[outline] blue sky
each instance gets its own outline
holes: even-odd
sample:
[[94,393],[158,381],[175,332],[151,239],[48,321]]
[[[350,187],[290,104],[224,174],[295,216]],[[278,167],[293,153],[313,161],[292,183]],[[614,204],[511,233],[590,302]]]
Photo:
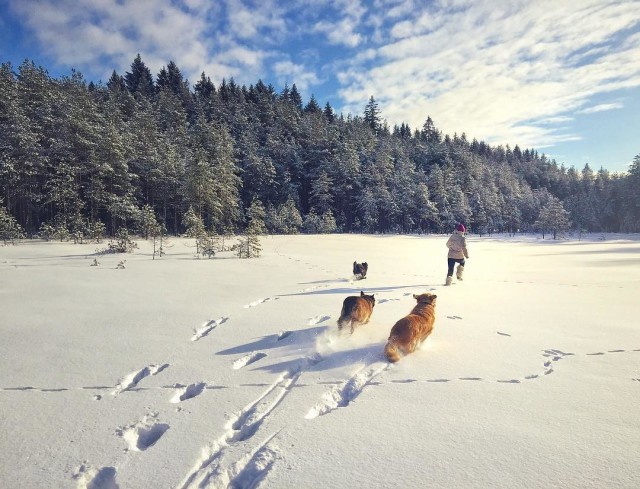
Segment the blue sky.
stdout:
[[73,67],[91,81],[107,80],[113,70],[124,75],[138,52],[154,75],[172,59],[190,81],[195,82],[203,71],[216,83],[232,77],[240,84],[255,84],[259,78],[279,90],[295,82],[306,103],[312,93],[322,106],[328,101],[339,113],[361,114],[371,95],[377,100],[382,116],[391,126],[405,122],[417,129],[430,115],[437,127],[451,136],[455,132],[490,143],[533,148],[565,165],[624,172],[640,148],[640,0],[421,0],[0,0],[0,62],[10,61],[16,69],[25,58],[47,69],[52,77],[69,75]]

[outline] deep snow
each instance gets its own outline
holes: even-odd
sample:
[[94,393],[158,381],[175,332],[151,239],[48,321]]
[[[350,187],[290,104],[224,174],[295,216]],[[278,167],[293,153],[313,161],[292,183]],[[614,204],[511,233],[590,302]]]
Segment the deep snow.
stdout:
[[[470,257],[464,282],[445,287],[447,236],[387,236],[331,235],[262,237],[263,257],[244,261],[224,252],[212,259],[195,259],[191,240],[174,238],[164,258],[151,260],[151,244],[141,240],[134,254],[98,256],[99,266],[90,266],[100,245],[29,241],[0,248],[0,425],[1,487],[106,489],[223,487],[244,488],[424,488],[640,488],[640,426],[637,416],[640,393],[640,236],[608,236],[554,241],[533,236],[468,237]],[[413,309],[412,294],[427,291],[438,294],[436,329],[420,350],[391,366],[381,352],[392,324]],[[343,298],[364,291],[377,299],[370,323],[338,337],[336,324]],[[350,273],[353,260],[370,263],[366,280],[354,281]],[[125,257],[126,269],[115,267]]]

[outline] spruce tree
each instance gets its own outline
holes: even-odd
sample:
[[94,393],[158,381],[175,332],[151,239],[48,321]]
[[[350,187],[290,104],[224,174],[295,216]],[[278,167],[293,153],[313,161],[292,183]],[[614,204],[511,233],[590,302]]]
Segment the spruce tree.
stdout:
[[0,238],[5,245],[9,242],[13,243],[17,239],[23,239],[25,235],[24,231],[13,216],[7,211],[6,207],[0,205]]
[[564,208],[561,202],[553,196],[548,203],[542,209],[534,225],[542,231],[544,240],[545,231],[552,231],[554,241],[557,237],[558,233],[562,233],[568,230],[570,226],[569,213]]
[[380,130],[381,124],[380,112],[378,104],[373,96],[371,96],[365,108],[364,113],[364,120],[367,125],[376,133]]
[[126,73],[124,78],[127,89],[133,94],[138,93],[142,96],[149,98],[155,93],[153,78],[151,72],[142,60],[140,54],[138,53],[131,65],[131,71]]

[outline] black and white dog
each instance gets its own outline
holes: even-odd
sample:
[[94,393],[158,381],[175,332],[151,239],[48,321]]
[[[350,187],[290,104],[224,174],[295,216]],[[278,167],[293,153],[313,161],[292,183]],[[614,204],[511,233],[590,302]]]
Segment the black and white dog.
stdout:
[[368,270],[368,266],[367,262],[359,263],[355,262],[354,260],[353,267],[353,273],[355,277],[358,280],[365,279]]

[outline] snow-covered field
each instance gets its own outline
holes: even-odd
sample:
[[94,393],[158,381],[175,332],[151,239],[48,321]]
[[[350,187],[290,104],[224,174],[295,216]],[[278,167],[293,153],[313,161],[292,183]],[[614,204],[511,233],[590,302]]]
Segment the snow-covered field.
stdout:
[[[99,266],[90,266],[100,245],[32,242],[0,248],[0,488],[81,488],[108,489],[225,487],[238,488],[640,488],[640,319],[640,236],[611,236],[555,241],[533,237],[470,237],[465,281],[446,288],[446,236],[387,236],[333,235],[262,237],[263,257],[244,261],[224,252],[212,260],[196,259],[189,239],[172,239],[167,256],[152,261],[150,244],[140,240],[135,254],[98,256]],[[412,294],[427,291],[438,294],[436,329],[420,350],[391,366],[381,354],[392,325],[414,307]],[[377,299],[371,322],[340,338],[335,324],[344,298],[364,291]],[[368,279],[355,282],[350,274],[353,260],[369,262]],[[115,268],[126,257],[126,269]]]

